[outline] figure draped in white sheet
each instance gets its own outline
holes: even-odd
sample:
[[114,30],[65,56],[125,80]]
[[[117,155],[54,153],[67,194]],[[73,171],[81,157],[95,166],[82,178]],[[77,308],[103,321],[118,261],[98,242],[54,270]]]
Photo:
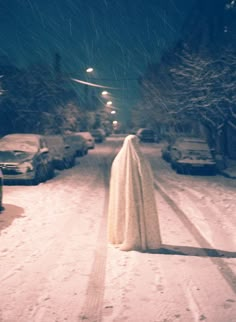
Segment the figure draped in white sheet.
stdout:
[[161,247],[161,240],[158,216],[155,200],[152,174],[150,166],[140,149],[138,137],[134,135],[128,135],[125,139],[122,147],[113,162],[111,170],[110,187],[108,214],[108,241],[112,244],[118,245],[120,249],[125,251],[132,250],[139,250],[144,251],[150,249],[156,249]]

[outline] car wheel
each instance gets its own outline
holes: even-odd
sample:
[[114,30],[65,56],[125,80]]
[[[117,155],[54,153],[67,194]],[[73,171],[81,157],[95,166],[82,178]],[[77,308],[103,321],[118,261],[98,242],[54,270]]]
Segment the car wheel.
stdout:
[[217,172],[216,168],[211,168],[211,170],[210,168],[208,172],[209,174],[210,175],[214,176],[218,173]]
[[69,159],[64,159],[64,168],[67,169],[68,169],[74,166],[75,164],[75,158],[74,157]]
[[74,156],[71,160],[70,165],[70,167],[74,167],[75,165],[76,159]]
[[181,166],[177,166],[175,167],[176,173],[180,174],[184,174],[182,173],[184,172]]
[[171,162],[171,168],[174,170],[176,170],[176,166],[174,162]]
[[47,171],[45,175],[45,181],[49,179],[52,179],[54,176],[54,167],[51,165],[53,164],[49,165],[48,166]]
[[81,150],[77,152],[77,156],[80,157],[84,156],[84,151]]
[[63,159],[63,165],[62,170],[65,169],[66,169],[70,168],[70,160],[66,159]]
[[41,182],[43,181],[42,171],[42,167],[37,167],[37,169],[35,171],[35,175],[33,179],[29,181],[29,184],[32,185],[37,185]]

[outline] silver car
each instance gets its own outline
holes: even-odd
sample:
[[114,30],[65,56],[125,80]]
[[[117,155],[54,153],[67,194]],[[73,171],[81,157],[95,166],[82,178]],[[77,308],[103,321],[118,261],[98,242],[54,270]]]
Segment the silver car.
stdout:
[[46,180],[53,177],[54,171],[51,156],[50,158],[48,147],[45,139],[43,136],[35,134],[22,134],[11,134],[7,135],[0,139],[0,167],[1,167],[4,179],[4,183],[9,182],[25,182],[29,184],[37,184]]
[[196,138],[180,138],[175,141],[175,143],[171,145],[169,149],[170,157],[170,162],[173,169],[178,173],[186,173],[184,174],[193,173],[203,173],[209,175],[216,174],[216,162],[208,145],[206,141],[202,139]]

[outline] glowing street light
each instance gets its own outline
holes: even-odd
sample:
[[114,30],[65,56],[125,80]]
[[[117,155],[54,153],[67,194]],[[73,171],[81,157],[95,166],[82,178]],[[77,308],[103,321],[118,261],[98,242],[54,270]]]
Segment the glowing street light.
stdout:
[[111,106],[112,105],[112,101],[108,101],[106,104],[107,106]]
[[117,111],[113,110],[112,109],[111,114],[116,114],[116,112]]
[[93,72],[93,68],[91,67],[90,67],[86,69],[86,72],[89,73]]
[[104,91],[100,94],[103,96],[109,95],[108,94],[108,92],[106,91]]

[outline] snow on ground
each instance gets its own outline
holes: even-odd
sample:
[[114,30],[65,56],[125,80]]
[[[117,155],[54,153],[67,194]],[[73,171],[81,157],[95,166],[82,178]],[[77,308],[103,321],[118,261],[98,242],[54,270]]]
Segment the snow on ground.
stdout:
[[75,168],[58,172],[55,178],[38,186],[4,186],[4,205],[6,209],[0,216],[0,322],[75,322],[79,321],[130,322],[190,322],[195,321],[222,322],[236,322],[236,316],[236,243],[235,234],[236,222],[235,203],[236,181],[218,175],[211,177],[177,175],[160,156],[161,145],[155,144],[142,144],[142,149],[151,162],[155,178],[156,196],[163,242],[163,246],[160,250],[144,253],[134,251],[123,252],[106,243],[106,216],[110,165],[122,142],[119,138],[109,138],[106,143],[99,145],[86,156],[78,159]]

